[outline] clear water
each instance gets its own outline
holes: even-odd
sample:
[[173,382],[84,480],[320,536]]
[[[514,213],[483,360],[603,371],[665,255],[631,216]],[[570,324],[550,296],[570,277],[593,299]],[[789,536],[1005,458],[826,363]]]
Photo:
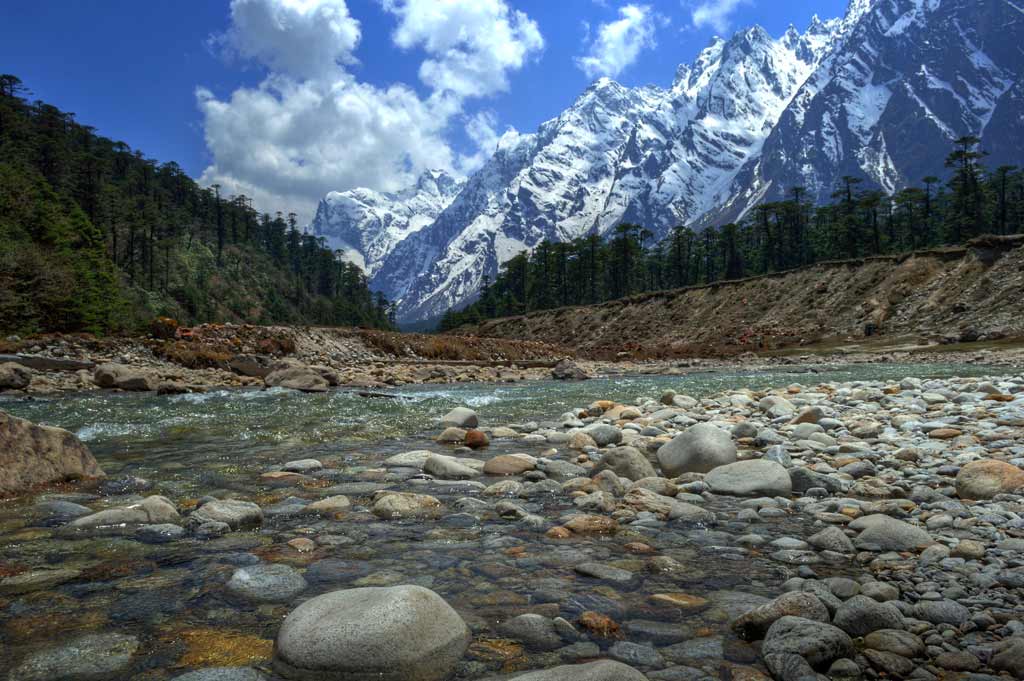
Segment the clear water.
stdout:
[[[0,596],[0,676],[25,655],[89,631],[135,633],[143,643],[127,678],[160,680],[206,664],[265,664],[279,621],[296,603],[255,605],[230,598],[223,587],[241,559],[296,565],[311,581],[301,598],[352,586],[416,583],[433,588],[455,606],[474,629],[475,644],[457,676],[476,680],[498,672],[558,664],[558,654],[529,652],[502,640],[495,623],[529,610],[575,620],[582,608],[604,612],[621,624],[624,640],[652,643],[665,658],[664,664],[696,666],[715,677],[729,678],[731,665],[756,664],[756,654],[728,631],[727,623],[752,595],[770,596],[795,569],[738,546],[735,537],[752,531],[771,539],[808,533],[805,521],[794,517],[748,526],[732,521],[740,505],[733,499],[707,505],[721,517],[716,527],[632,528],[613,537],[578,537],[558,542],[485,512],[473,521],[460,514],[455,501],[476,491],[410,483],[407,476],[380,468],[381,460],[394,453],[416,449],[451,451],[430,441],[438,417],[459,404],[475,408],[486,426],[552,418],[599,398],[630,402],[640,397],[656,397],[667,389],[699,397],[726,390],[844,381],[983,375],[997,372],[978,366],[875,364],[824,371],[716,372],[677,376],[608,377],[580,383],[543,382],[402,387],[393,391],[400,399],[364,398],[342,390],[313,396],[283,391],[225,391],[169,397],[93,393],[35,400],[0,400],[0,409],[31,420],[70,429],[87,442],[110,477],[133,475],[155,482],[154,490],[185,508],[205,494],[253,499],[268,509],[290,496],[314,501],[348,484],[354,508],[339,518],[269,515],[260,529],[205,542],[187,538],[167,545],[142,544],[129,536],[67,536],[39,521],[29,498],[0,504],[0,575],[50,567],[72,567],[83,574],[72,582],[26,594]],[[381,521],[366,511],[371,488],[389,488],[431,493],[443,502],[446,516],[432,521]],[[261,482],[259,474],[290,459],[319,458],[332,472],[313,484],[280,488]],[[617,565],[637,574],[628,584],[605,583],[574,573],[573,566],[585,560]],[[686,566],[684,574],[650,572],[646,559],[625,549],[630,541],[642,541]],[[681,592],[708,599],[707,607],[694,613],[652,605],[651,594]],[[520,502],[554,522],[574,509],[568,496],[560,494]],[[520,451],[538,455],[548,447],[499,440],[477,457]],[[97,496],[80,500],[95,509],[127,503],[132,498]],[[318,538],[319,547],[311,553],[298,553],[286,543],[298,537]],[[669,623],[672,633],[653,635],[647,622]],[[842,573],[842,566],[819,570]]]

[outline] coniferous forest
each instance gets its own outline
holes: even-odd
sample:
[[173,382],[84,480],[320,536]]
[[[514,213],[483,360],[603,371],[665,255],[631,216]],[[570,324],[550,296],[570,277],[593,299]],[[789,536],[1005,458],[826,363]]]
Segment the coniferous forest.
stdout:
[[653,242],[654,233],[640,225],[620,224],[608,239],[592,234],[567,243],[542,242],[530,253],[524,251],[503,264],[494,282],[486,279],[478,300],[461,311],[451,310],[440,321],[442,331],[488,319],[565,306],[593,304],[650,291],[678,288],[789,270],[822,261],[860,258],[958,244],[983,234],[1014,234],[1024,231],[1024,172],[1015,165],[986,169],[977,137],[957,139],[939,176],[924,177],[920,186],[906,188],[891,196],[878,189],[862,189],[863,179],[844,176],[829,205],[815,206],[806,200],[806,189],[793,187],[784,201],[761,203],[740,221],[697,232],[687,227],[675,227],[661,242]]
[[0,74],[0,330],[5,332],[78,331],[105,333],[140,328],[155,316],[169,316],[185,324],[217,321],[391,327],[389,301],[370,292],[361,269],[342,260],[319,239],[299,231],[294,214],[259,214],[246,196],[223,196],[218,186],[201,188],[174,162],[157,163],[123,143],[102,137],[69,114],[41,101],[30,101],[19,78]]

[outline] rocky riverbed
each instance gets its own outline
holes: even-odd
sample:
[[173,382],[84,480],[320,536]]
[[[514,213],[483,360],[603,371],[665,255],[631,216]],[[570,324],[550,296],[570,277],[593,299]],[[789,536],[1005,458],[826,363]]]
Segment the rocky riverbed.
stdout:
[[[430,434],[369,443],[333,441],[288,447],[278,440],[238,451],[221,441],[194,440],[187,459],[168,456],[176,436],[167,431],[140,458],[138,442],[113,441],[96,451],[109,478],[19,498],[0,507],[0,667],[9,679],[394,679],[651,680],[862,678],[1024,678],[1024,377],[1015,374],[921,379],[890,376],[879,380],[830,381],[826,375],[792,377],[790,384],[738,379],[729,387],[647,384],[647,395],[597,382],[575,384],[572,398],[604,388],[557,417],[554,394],[533,420],[517,409],[514,423],[499,417],[501,404],[439,412]],[[44,415],[40,405],[26,405],[23,416]]]

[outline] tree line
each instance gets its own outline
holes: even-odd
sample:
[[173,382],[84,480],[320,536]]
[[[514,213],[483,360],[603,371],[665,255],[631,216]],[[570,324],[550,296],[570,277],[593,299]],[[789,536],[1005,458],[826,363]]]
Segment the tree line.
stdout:
[[985,169],[979,138],[968,136],[957,139],[946,161],[945,181],[936,176],[923,177],[920,186],[906,188],[891,195],[875,188],[865,188],[862,178],[843,176],[827,205],[815,206],[807,198],[806,188],[792,187],[785,200],[761,203],[739,221],[698,231],[684,226],[675,227],[657,243],[651,231],[635,224],[619,224],[606,239],[592,234],[567,242],[545,241],[502,264],[494,281],[486,276],[477,301],[462,310],[449,310],[440,321],[440,331],[489,319],[569,305],[594,304],[643,292],[692,286],[792,269],[822,261],[865,257],[961,243],[982,234],[1024,233],[1024,173],[1016,165]]
[[0,330],[7,332],[64,331],[113,332],[141,327],[156,315],[170,316],[184,323],[222,321],[393,327],[390,304],[382,295],[372,294],[362,271],[328,248],[323,240],[300,231],[293,213],[260,214],[245,195],[223,196],[218,185],[200,187],[174,162],[159,163],[75,120],[74,115],[41,101],[30,102],[19,78],[0,74]]

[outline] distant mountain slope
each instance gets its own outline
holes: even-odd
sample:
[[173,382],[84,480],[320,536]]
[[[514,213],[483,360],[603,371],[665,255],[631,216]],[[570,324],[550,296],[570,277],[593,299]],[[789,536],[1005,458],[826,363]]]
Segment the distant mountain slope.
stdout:
[[385,196],[362,189],[326,197],[313,228],[344,249],[372,275],[372,286],[398,302],[398,320],[406,323],[432,318],[472,300],[484,276],[494,277],[501,262],[545,239],[570,240],[590,233],[605,234],[621,221],[643,224],[659,237],[676,224],[698,227],[738,218],[763,199],[779,197],[793,186],[806,186],[814,200],[827,198],[842,175],[855,175],[891,192],[941,167],[950,139],[977,133],[1000,161],[1024,157],[1024,55],[1018,47],[1024,37],[1024,15],[1002,0],[853,0],[844,18],[824,21],[815,18],[803,34],[792,28],[776,40],[759,27],[742,30],[727,40],[716,39],[690,64],[681,65],[670,88],[627,88],[605,78],[594,83],[569,108],[531,134],[511,140],[463,184],[451,186],[456,195],[421,201],[421,189]]

